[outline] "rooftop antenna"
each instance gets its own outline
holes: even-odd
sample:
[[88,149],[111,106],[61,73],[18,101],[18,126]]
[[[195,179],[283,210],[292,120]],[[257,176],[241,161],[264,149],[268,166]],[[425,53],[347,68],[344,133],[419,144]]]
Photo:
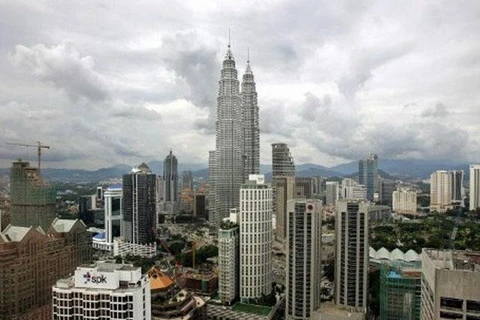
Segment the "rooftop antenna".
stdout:
[[251,62],[250,61],[250,58],[249,47],[247,47],[247,63]]
[[231,47],[230,42],[230,27],[228,30],[228,48],[230,48]]

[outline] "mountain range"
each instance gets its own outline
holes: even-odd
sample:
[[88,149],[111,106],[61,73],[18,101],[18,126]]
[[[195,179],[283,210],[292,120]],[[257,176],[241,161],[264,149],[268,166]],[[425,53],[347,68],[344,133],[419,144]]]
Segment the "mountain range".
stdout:
[[[461,163],[457,163],[450,161],[434,161],[410,159],[402,160],[381,160],[379,162],[379,169],[388,175],[401,178],[428,178],[431,173],[436,170],[464,170],[466,177],[468,181],[468,164]],[[66,169],[58,169],[48,168],[42,169],[43,176],[52,181],[75,182],[93,182],[117,178],[130,171],[132,167],[127,165],[117,165],[107,168],[103,168],[96,170]],[[318,176],[327,177],[335,177],[354,176],[358,171],[358,161],[341,164],[336,166],[330,167],[309,163],[296,165],[296,175],[300,177]],[[208,179],[208,169],[206,165],[200,164],[195,164],[179,163],[178,168],[180,175],[183,170],[190,170],[195,177]],[[163,170],[163,161],[152,161],[146,163],[155,174],[162,174]],[[264,165],[263,163],[260,167],[260,173],[265,175],[268,181],[271,176],[271,165]],[[0,174],[4,175],[9,173],[9,168],[0,169]]]

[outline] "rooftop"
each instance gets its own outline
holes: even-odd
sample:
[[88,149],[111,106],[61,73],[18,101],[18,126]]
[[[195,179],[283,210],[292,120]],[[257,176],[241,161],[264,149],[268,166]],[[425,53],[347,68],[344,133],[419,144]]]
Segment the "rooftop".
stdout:
[[427,249],[423,249],[423,251],[428,257],[432,262],[435,268],[439,269],[458,270],[462,270],[476,272],[480,272],[480,252],[476,251],[455,251],[447,250]]
[[147,273],[148,277],[150,281],[150,289],[153,290],[166,289],[174,285],[174,281],[169,276],[164,274],[160,269],[158,266],[154,266],[148,270]]

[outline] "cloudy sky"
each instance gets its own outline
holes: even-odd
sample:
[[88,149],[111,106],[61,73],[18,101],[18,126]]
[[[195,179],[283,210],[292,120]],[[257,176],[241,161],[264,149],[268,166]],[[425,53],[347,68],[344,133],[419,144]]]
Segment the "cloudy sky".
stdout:
[[6,141],[33,143],[38,140],[51,146],[44,154],[45,166],[57,168],[79,168],[94,169],[122,163],[127,164],[164,159],[170,148],[183,163],[207,163],[208,150],[214,149],[214,126],[217,83],[231,28],[232,49],[240,76],[244,72],[249,49],[259,97],[261,136],[261,163],[271,163],[271,142],[287,142],[297,163],[312,162],[329,166],[361,158],[374,151],[382,158],[448,159],[465,162],[480,161],[480,1],[274,1],[270,0],[254,1],[14,1],[0,0],[0,166],[7,167],[13,159],[20,157],[35,160],[35,149],[7,146]]

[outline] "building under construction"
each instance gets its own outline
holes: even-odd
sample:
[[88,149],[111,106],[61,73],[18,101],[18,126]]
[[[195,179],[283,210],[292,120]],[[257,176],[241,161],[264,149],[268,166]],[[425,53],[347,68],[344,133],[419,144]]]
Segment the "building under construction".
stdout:
[[56,199],[56,192],[54,187],[42,180],[39,168],[31,167],[29,163],[20,159],[12,164],[10,178],[10,197],[11,201],[10,224],[22,227],[39,226],[46,232],[56,217],[55,209]]
[[421,294],[421,266],[417,263],[402,262],[398,261],[389,265],[384,264],[381,268],[380,281],[380,320],[420,320]]

